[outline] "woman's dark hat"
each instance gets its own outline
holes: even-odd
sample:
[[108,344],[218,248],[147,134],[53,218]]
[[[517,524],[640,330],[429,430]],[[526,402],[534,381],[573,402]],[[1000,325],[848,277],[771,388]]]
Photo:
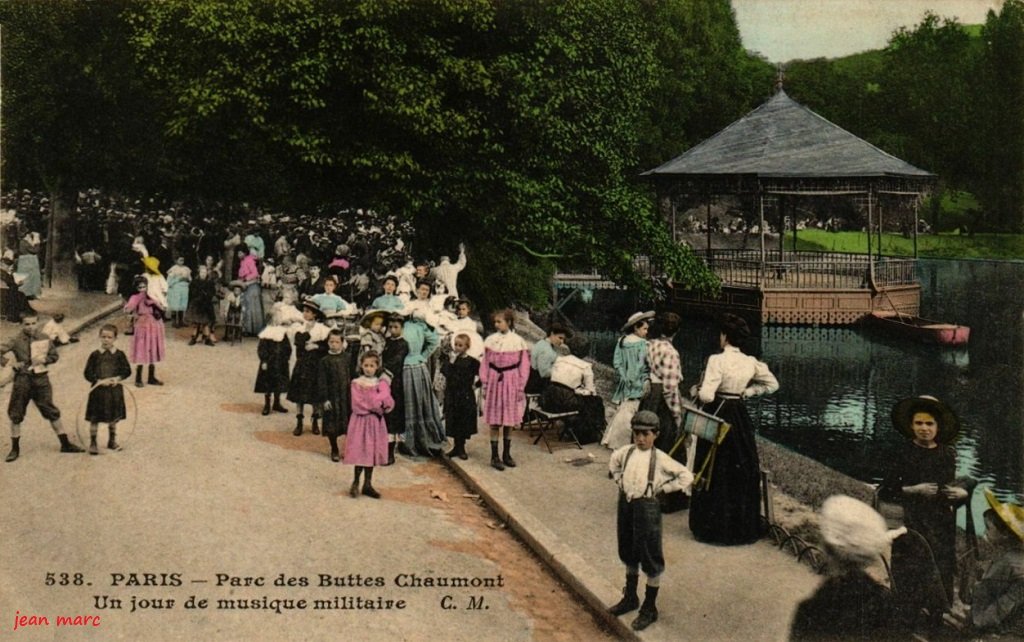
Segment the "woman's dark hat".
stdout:
[[325,316],[318,303],[311,299],[307,299],[302,302],[301,307],[303,309],[310,309],[315,313],[318,320],[323,320]]
[[636,324],[642,321],[648,321],[654,318],[656,314],[654,311],[648,311],[646,312],[636,312],[630,316],[620,330],[623,333],[629,333]]
[[925,395],[902,400],[893,407],[891,417],[894,428],[909,439],[914,439],[912,424],[913,415],[918,412],[925,412],[933,416],[938,423],[938,431],[936,437],[936,442],[944,445],[954,442],[958,436],[960,427],[960,420],[950,407],[932,396]]
[[631,429],[635,431],[638,430],[643,430],[660,431],[660,421],[657,414],[652,411],[646,410],[641,410],[634,415],[631,421]]

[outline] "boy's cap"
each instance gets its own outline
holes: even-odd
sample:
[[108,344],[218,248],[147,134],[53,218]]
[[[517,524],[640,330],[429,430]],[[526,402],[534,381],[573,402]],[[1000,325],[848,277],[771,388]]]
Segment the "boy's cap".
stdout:
[[660,427],[660,421],[657,414],[652,411],[646,410],[641,410],[634,415],[631,421],[631,430],[644,430],[659,431]]

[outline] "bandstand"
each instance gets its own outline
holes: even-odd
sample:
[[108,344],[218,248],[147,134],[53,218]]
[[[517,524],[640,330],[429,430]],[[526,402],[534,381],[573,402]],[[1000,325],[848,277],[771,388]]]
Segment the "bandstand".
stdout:
[[[673,287],[670,305],[683,312],[712,312],[725,309],[743,312],[768,324],[848,325],[857,322],[875,310],[892,310],[916,316],[919,311],[921,288],[916,276],[917,208],[937,177],[875,147],[792,100],[780,87],[769,101],[681,155],[643,174],[655,183],[662,212],[675,237],[679,203],[698,201],[707,205],[708,247],[695,250],[721,280],[721,296],[711,297]],[[796,204],[822,198],[851,198],[866,217],[867,254],[852,254],[796,251]],[[715,196],[741,196],[758,208],[758,249],[711,249],[711,202]],[[914,258],[881,257],[880,249],[883,215],[892,219],[898,214],[904,219],[906,232],[914,234]],[[764,234],[770,218],[779,231],[777,242]],[[793,240],[790,249],[786,248],[787,234]]]

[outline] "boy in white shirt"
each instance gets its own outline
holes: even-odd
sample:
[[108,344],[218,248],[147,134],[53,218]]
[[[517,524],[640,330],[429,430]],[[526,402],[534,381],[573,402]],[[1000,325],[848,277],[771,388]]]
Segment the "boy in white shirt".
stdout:
[[[626,583],[621,601],[608,609],[611,614],[618,616],[639,608],[639,615],[630,625],[635,630],[642,630],[657,620],[658,614],[655,604],[665,563],[662,551],[662,518],[658,494],[680,490],[688,490],[693,483],[693,475],[686,467],[653,446],[660,427],[659,417],[653,412],[644,410],[636,413],[631,422],[634,444],[621,447],[612,453],[609,463],[610,474],[620,487],[617,516],[617,533],[619,557],[626,566]],[[641,567],[647,577],[644,602],[640,604],[637,593],[639,574]]]

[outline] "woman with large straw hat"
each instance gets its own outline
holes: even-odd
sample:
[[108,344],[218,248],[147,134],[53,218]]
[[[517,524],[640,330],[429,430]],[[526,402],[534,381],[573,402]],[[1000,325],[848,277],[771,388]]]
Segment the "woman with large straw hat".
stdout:
[[619,406],[600,443],[613,450],[630,443],[632,435],[631,426],[631,418],[637,411],[649,379],[649,365],[647,359],[647,336],[651,319],[656,315],[654,311],[635,313],[628,318],[621,331],[623,336],[617,341],[612,362],[616,373],[616,384],[611,401]]
[[1024,507],[1014,504],[1000,502],[990,490],[986,489],[985,496],[991,508],[985,512],[986,537],[999,553],[974,589],[971,613],[971,622],[977,629],[987,632],[995,632],[1019,639],[1024,638]]
[[903,399],[893,407],[891,417],[894,428],[908,440],[897,449],[879,490],[879,499],[903,505],[905,525],[920,534],[930,546],[944,591],[944,596],[929,590],[931,570],[928,565],[919,563],[919,557],[911,546],[913,537],[901,538],[894,543],[892,564],[894,576],[905,575],[912,594],[903,597],[914,606],[927,608],[935,619],[952,604],[956,562],[955,539],[955,514],[957,507],[966,502],[974,482],[968,479],[956,479],[956,454],[951,445],[959,434],[960,422],[954,411],[946,404],[930,395]]

